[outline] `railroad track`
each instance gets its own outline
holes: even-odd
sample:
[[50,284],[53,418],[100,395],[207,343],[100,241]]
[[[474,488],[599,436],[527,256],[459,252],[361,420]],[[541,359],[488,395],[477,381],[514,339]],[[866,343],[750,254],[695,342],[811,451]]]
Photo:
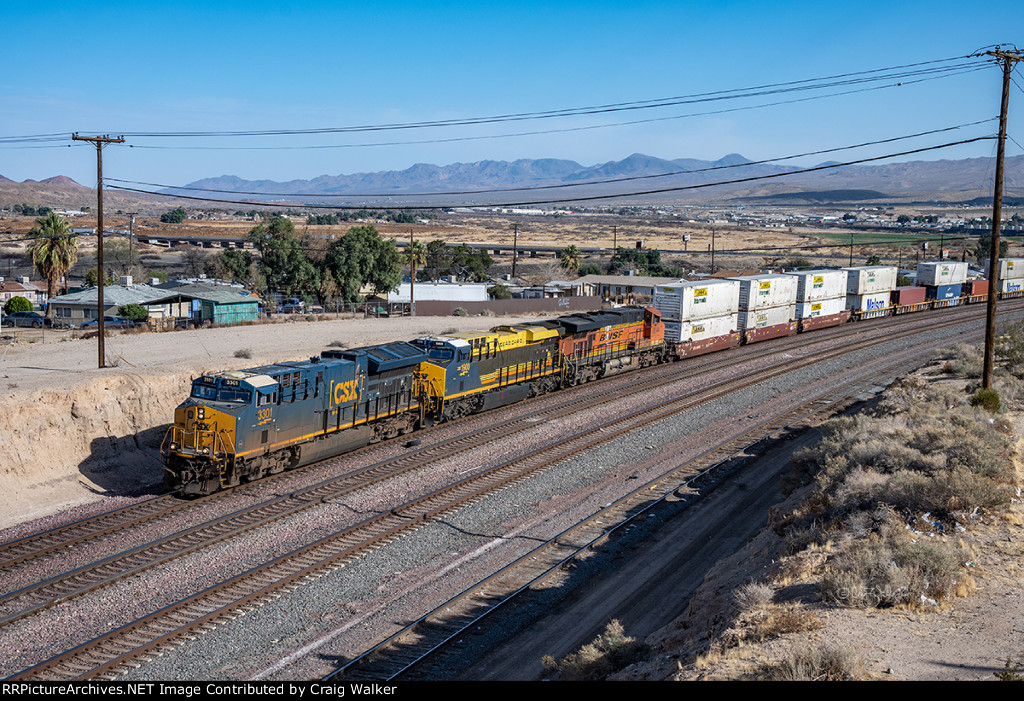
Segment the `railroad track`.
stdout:
[[[521,459],[495,466],[422,499],[413,501],[260,566],[189,598],[21,673],[18,678],[62,679],[113,675],[122,665],[131,664],[158,649],[174,644],[184,636],[205,629],[297,584],[304,578],[337,566],[367,550],[398,537],[428,520],[469,501],[479,498],[501,486],[576,452],[586,450],[638,426],[657,421],[684,409],[768,378],[763,370],[756,378],[721,383],[712,393],[707,387],[700,389],[701,398],[681,398],[669,404],[643,410],[607,423],[604,434],[594,429],[579,434],[569,443],[563,440],[535,451]],[[771,374],[777,376],[796,370],[798,364],[824,361],[824,353],[810,358],[791,362]],[[830,352],[836,356],[889,339],[871,339]],[[948,323],[962,323],[962,318]]]
[[[338,477],[256,504],[75,569],[0,595],[0,627],[87,593],[186,555],[331,501],[337,500],[371,485],[429,465],[534,427],[517,416],[406,454],[396,458],[375,463]],[[553,460],[573,449],[584,450],[595,444],[591,431],[600,431],[604,442],[636,428],[757,382],[781,375],[808,364],[819,362],[877,344],[886,339],[868,338],[800,360],[787,359],[760,369],[756,379],[737,386],[732,379],[684,391],[678,398],[659,407],[653,419],[649,408],[584,431],[538,451],[537,455],[554,455]],[[599,390],[574,396],[551,407],[532,413],[531,420],[551,421],[613,402],[618,398],[602,386]],[[680,367],[668,365],[651,376],[629,384],[631,392],[644,392],[702,374],[702,367]],[[715,366],[722,369],[757,359],[739,354]],[[944,319],[944,325],[959,324],[960,320]],[[930,323],[925,328],[932,330],[939,327]],[[550,464],[548,459],[534,469]],[[147,520],[155,517],[146,511]]]
[[443,655],[455,640],[462,650],[488,618],[549,580],[560,576],[571,563],[604,543],[616,532],[633,524],[682,488],[691,488],[726,465],[735,457],[749,453],[754,446],[783,431],[797,428],[824,414],[834,414],[855,402],[858,395],[875,386],[887,384],[899,375],[920,365],[935,349],[931,348],[864,374],[772,416],[727,438],[704,452],[671,468],[531,550],[503,568],[476,583],[324,677],[325,681],[386,681],[430,678],[437,667],[435,660]]
[[[870,330],[884,331],[894,326],[904,332],[918,328],[935,328],[935,318],[929,311],[916,314],[872,320],[869,329],[858,323],[813,332],[810,336],[803,334],[745,347],[739,352],[699,356],[679,365],[668,365],[650,371],[657,374],[665,373],[665,379],[638,379],[638,371],[627,375],[608,378],[594,394],[611,395],[617,386],[629,386],[635,390],[644,390],[672,381],[702,374],[708,368],[723,369],[762,358],[819,344],[824,341],[856,337]],[[162,495],[139,503],[113,510],[0,545],[0,572],[31,563],[46,555],[63,551],[78,544],[163,518],[189,507],[192,502],[182,500],[171,495]],[[941,318],[948,322],[958,323],[964,319],[984,316],[984,305],[970,305],[943,311]],[[204,503],[242,493],[257,486],[280,480],[294,479],[293,474],[288,472],[264,478],[254,485],[241,485],[228,492],[222,492],[203,499]],[[1024,309],[1024,300],[1013,300],[1011,305],[1004,307],[1005,314]],[[501,424],[503,430],[520,419],[515,418]],[[356,457],[366,449],[347,454],[349,459]],[[379,463],[365,469],[379,471]],[[367,472],[366,479],[373,481],[373,475]],[[5,620],[0,612],[0,625]]]

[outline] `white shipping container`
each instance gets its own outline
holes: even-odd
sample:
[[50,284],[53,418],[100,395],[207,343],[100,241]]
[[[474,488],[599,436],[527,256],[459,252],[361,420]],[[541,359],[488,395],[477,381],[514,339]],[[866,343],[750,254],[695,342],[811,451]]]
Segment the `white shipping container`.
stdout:
[[967,281],[968,264],[964,262],[923,262],[917,264],[917,285],[922,286],[933,286],[963,284]]
[[731,280],[703,280],[654,286],[653,305],[662,313],[663,319],[675,321],[684,321],[729,315],[738,312],[739,282]]
[[796,319],[796,304],[765,308],[745,312],[741,311],[738,316],[739,328],[743,332],[749,329],[769,327],[788,323]]
[[1001,293],[1016,292],[1024,291],[1024,279],[1016,278],[1018,279],[1002,279],[999,281]]
[[735,332],[738,328],[738,321],[737,314],[734,314],[683,322],[665,321],[665,336],[667,342],[682,342],[699,341],[729,334]]
[[784,274],[797,277],[798,283],[796,301],[799,303],[844,297],[846,293],[847,279],[847,272],[842,270],[821,269],[823,270],[795,271]]
[[741,312],[767,308],[794,305],[796,301],[797,287],[797,279],[793,276],[781,274],[766,274],[760,275],[729,278],[740,282],[739,301],[739,308]]
[[796,319],[810,318],[822,316],[829,316],[843,312],[846,308],[846,298],[846,296],[807,302],[799,302],[796,306]]
[[885,292],[887,293],[896,288],[897,272],[896,267],[882,266],[860,266],[862,267],[843,268],[848,272],[846,294],[859,296]]
[[[1004,258],[1000,260],[1000,280],[1007,279],[1019,279],[1024,278],[1024,259],[1018,258]],[[986,276],[988,276],[990,261],[986,259],[985,266]]]
[[885,309],[891,306],[890,301],[891,292],[887,291],[868,294],[858,295],[848,295],[846,298],[846,306],[850,309],[863,312],[880,310]]

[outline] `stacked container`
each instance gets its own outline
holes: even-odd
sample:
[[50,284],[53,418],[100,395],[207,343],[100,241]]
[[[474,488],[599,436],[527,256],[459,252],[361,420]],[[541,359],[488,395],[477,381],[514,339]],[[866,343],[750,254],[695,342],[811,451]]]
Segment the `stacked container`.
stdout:
[[968,296],[972,302],[977,302],[986,300],[989,291],[990,281],[985,279],[975,279],[965,284],[964,287],[965,296]]
[[[1024,295],[1024,259],[1000,259],[999,288],[1003,296],[1015,297]],[[986,270],[987,272],[990,264],[986,263]]]
[[928,307],[928,303],[926,297],[926,291],[923,287],[909,286],[902,286],[894,289],[891,294],[891,305],[894,309],[894,313],[899,314],[921,310]]
[[790,335],[796,332],[796,300],[798,281],[794,276],[782,274],[766,274],[760,275],[729,278],[739,282],[739,329],[747,343],[782,336]]
[[917,285],[925,288],[927,298],[935,301],[935,306],[953,306],[959,303],[962,292],[962,287],[967,280],[968,265],[964,262],[924,262],[917,265]]
[[740,283],[729,280],[705,280],[684,282],[654,287],[653,304],[661,313],[665,326],[665,339],[675,347],[675,354],[681,357],[695,355],[738,345],[740,340],[737,314]]
[[846,308],[846,295],[847,273],[841,270],[821,269],[817,270],[791,272],[786,274],[797,278],[796,315],[801,330],[837,325],[849,319],[849,314]]
[[854,313],[863,318],[886,315],[890,306],[892,290],[896,288],[897,271],[896,267],[884,266],[861,266],[844,268],[847,273],[846,306]]

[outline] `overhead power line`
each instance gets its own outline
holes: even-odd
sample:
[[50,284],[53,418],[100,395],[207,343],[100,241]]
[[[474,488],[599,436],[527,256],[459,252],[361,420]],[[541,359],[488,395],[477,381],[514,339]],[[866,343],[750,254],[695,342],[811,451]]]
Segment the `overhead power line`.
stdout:
[[[989,119],[901,136],[827,149],[740,163],[661,173],[551,185],[436,192],[401,192],[402,197],[425,196],[446,196],[526,191],[537,191],[570,188],[696,174],[741,167],[761,165],[804,157],[816,156],[926,136],[978,125],[998,120],[994,117]],[[108,181],[182,191],[266,196],[327,198],[334,197],[394,197],[396,193],[314,193],[249,191],[179,186],[114,178],[108,178]]]
[[470,125],[588,115],[673,106],[801,91],[931,75],[940,75],[978,67],[975,55],[955,57],[809,79],[710,92],[590,106],[453,119],[301,129],[230,130],[220,131],[135,132],[117,130],[126,137],[164,138],[307,135],[400,130]]
[[[383,205],[327,205],[305,204],[300,206],[311,209],[363,209],[371,206],[395,210],[443,209],[458,207],[508,207],[581,202],[625,198],[701,189],[723,185],[736,184],[799,175],[937,150],[996,138],[992,136],[984,136],[948,143],[833,164],[827,164],[788,172],[762,175],[715,182],[620,193],[513,202],[471,203],[444,203],[408,205],[387,204]],[[166,194],[133,188],[111,185],[111,189],[176,199],[184,199],[214,203],[253,206],[281,206],[280,204],[210,198],[176,194]],[[400,197],[399,192],[391,197]],[[448,193],[436,193],[443,196]]]
[[[579,132],[669,121],[742,112],[820,100],[910,85],[949,76],[945,75],[911,80],[905,80],[888,84],[792,99],[658,117],[567,127],[493,134],[426,139],[416,139],[336,144],[251,146],[216,146],[129,144],[130,148],[161,150],[255,151],[344,149],[452,143]],[[976,66],[955,73],[959,75],[987,69],[987,66]]]

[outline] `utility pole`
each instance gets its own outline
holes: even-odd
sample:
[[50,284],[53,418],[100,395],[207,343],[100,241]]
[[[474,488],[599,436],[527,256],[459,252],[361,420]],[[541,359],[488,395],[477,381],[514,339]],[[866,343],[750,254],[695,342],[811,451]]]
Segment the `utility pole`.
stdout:
[[518,224],[514,224],[514,245],[512,267],[512,281],[515,282],[517,276],[516,272],[517,268],[518,248]]
[[1003,78],[994,190],[992,234],[989,273],[989,287],[983,374],[983,388],[991,389],[994,364],[995,329],[997,306],[997,296],[999,289],[999,272],[1000,224],[1001,216],[1006,134],[1009,92],[1012,71],[1015,63],[1023,58],[1018,51],[1003,51],[997,47],[995,51],[988,51],[987,54],[1000,59],[1003,65]]
[[715,241],[716,229],[712,227],[711,234],[711,273],[713,274],[715,271]]
[[410,315],[415,317],[415,304],[414,289],[416,274],[416,256],[414,248],[413,230],[410,229],[409,249],[410,253],[411,277],[410,275]]
[[129,235],[128,239],[129,247],[129,275],[134,279],[133,243],[133,237],[136,212],[129,212],[128,214],[130,218],[129,227]]
[[854,244],[854,234],[852,231],[850,237],[851,238],[850,243],[850,247],[849,266],[853,268]]
[[97,311],[98,335],[98,367],[102,369],[105,365],[105,354],[104,297],[105,275],[103,264],[103,185],[102,162],[102,148],[109,143],[124,143],[124,137],[99,136],[95,137],[83,137],[75,133],[71,136],[73,140],[90,142],[95,145],[97,154],[97,194],[98,198],[97,245],[98,292]]

